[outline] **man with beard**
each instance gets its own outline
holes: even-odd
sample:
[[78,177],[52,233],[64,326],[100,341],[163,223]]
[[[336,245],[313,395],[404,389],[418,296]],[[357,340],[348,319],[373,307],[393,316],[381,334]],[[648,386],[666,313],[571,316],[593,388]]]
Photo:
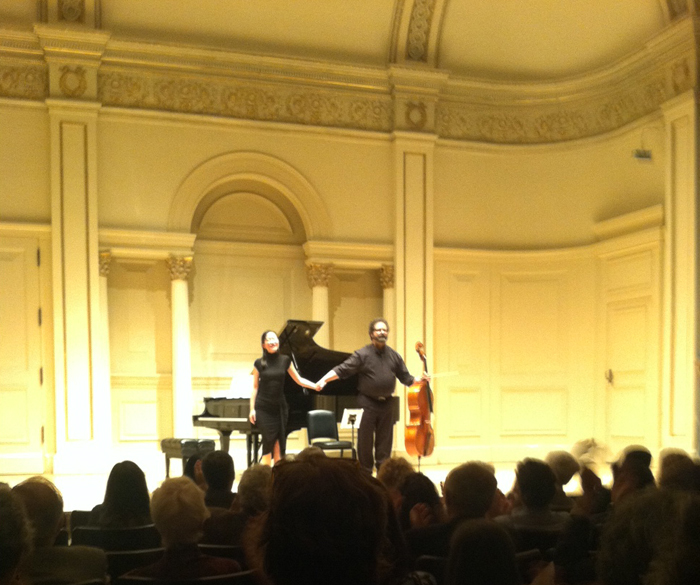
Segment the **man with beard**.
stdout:
[[[358,431],[358,455],[361,466],[371,473],[376,462],[377,470],[391,455],[393,436],[392,405],[390,398],[394,391],[396,378],[406,386],[412,385],[416,380],[408,371],[403,359],[396,351],[387,345],[389,327],[385,319],[374,319],[369,326],[369,332],[371,343],[357,350],[341,364],[332,369],[319,380],[317,387],[320,391],[329,382],[339,379],[343,379],[358,374],[358,405],[364,410]],[[424,375],[425,380],[430,379]]]

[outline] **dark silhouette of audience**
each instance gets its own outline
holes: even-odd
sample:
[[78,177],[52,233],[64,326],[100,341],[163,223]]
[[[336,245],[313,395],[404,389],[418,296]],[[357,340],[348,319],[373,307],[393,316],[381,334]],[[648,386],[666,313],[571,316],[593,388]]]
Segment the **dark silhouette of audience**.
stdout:
[[516,559],[515,547],[507,531],[498,524],[486,519],[476,519],[463,522],[455,532],[452,539],[445,574],[445,585],[520,585],[522,581]]
[[422,555],[432,555],[446,557],[448,553],[450,540],[457,527],[466,519],[484,518],[492,505],[497,488],[497,481],[492,467],[481,462],[469,462],[458,466],[449,472],[444,483],[444,497],[447,517],[446,521],[408,530],[405,534],[411,555],[415,559]]
[[282,462],[274,467],[271,498],[269,510],[260,516],[247,547],[251,564],[259,568],[269,583],[276,585],[379,585],[382,581],[383,551],[389,542],[387,536],[388,499],[380,485],[353,462],[347,460],[316,457],[303,461]]
[[419,527],[446,521],[446,516],[442,501],[433,482],[422,473],[414,472],[406,477],[399,491],[401,495],[401,502],[399,512],[399,523],[403,531],[414,527]]
[[120,528],[142,526],[152,523],[149,510],[150,498],[145,475],[138,465],[131,461],[123,461],[115,465],[110,472],[107,482],[104,501],[93,508],[89,521],[90,525],[106,528]]
[[205,496],[205,502],[208,507],[216,507],[230,509],[236,496],[232,491],[235,478],[235,472],[233,459],[227,452],[221,451],[213,451],[206,454],[202,461],[202,471],[204,479],[207,485]]
[[30,553],[32,545],[29,526],[22,503],[16,495],[7,484],[0,484],[0,585],[7,585],[23,583],[19,571],[22,563]]
[[107,580],[107,561],[105,553],[100,549],[84,546],[53,546],[57,536],[64,523],[63,500],[57,488],[49,481],[41,477],[33,477],[15,486],[12,491],[22,503],[33,535],[33,550],[26,562],[24,574],[28,582],[34,585],[47,584],[55,585],[63,583],[67,584],[93,580]]
[[197,579],[203,577],[230,574],[241,571],[239,563],[230,559],[209,556],[201,553],[198,544],[202,536],[204,520],[210,515],[204,501],[204,494],[188,477],[182,477],[166,479],[159,488],[154,491],[151,500],[151,516],[161,536],[165,552],[162,559],[151,565],[131,571],[127,575],[176,580]]
[[206,492],[207,486],[202,470],[202,457],[198,454],[193,454],[187,461],[183,469],[183,475],[193,480],[202,491]]

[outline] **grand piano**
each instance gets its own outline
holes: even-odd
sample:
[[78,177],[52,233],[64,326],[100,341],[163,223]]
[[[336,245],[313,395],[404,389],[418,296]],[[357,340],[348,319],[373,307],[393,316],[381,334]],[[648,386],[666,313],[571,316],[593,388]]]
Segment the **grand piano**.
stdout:
[[[290,356],[301,376],[313,381],[320,379],[325,373],[345,360],[350,354],[320,347],[313,338],[324,322],[315,321],[289,320],[278,336],[280,341],[279,352]],[[345,408],[357,408],[357,376],[342,380],[338,380],[328,384],[320,394],[299,387],[287,374],[284,389],[289,408],[288,433],[305,428],[307,424],[307,412],[319,408],[335,411],[336,420],[340,422]],[[246,435],[247,462],[248,466],[258,461],[260,434],[249,421],[249,398],[220,398],[204,397],[205,410],[202,414],[193,416],[193,425],[217,430],[220,436],[221,449],[228,452],[231,432],[235,431]],[[399,419],[399,399],[394,395],[394,423]]]

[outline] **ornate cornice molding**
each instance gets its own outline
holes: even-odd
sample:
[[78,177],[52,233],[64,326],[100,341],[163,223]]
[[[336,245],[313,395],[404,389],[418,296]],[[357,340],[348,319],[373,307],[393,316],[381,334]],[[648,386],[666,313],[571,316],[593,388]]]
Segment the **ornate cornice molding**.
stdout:
[[[143,43],[114,39],[107,32],[64,29],[36,24],[34,34],[0,30],[0,97],[41,100],[49,96],[49,81],[54,95],[95,100],[105,106],[208,115],[226,118],[389,133],[398,130],[435,133],[443,139],[499,144],[544,144],[587,138],[616,130],[657,110],[661,105],[697,85],[697,29],[693,14],[679,17],[638,52],[601,70],[575,78],[545,83],[504,84],[456,77],[422,62],[406,60],[383,69],[241,54],[216,50]],[[408,9],[431,0],[417,0],[403,7],[402,23],[409,29]],[[87,90],[83,89],[83,72],[75,67],[88,63]],[[441,11],[445,2],[434,0],[435,10]],[[47,64],[52,66],[50,82]]]

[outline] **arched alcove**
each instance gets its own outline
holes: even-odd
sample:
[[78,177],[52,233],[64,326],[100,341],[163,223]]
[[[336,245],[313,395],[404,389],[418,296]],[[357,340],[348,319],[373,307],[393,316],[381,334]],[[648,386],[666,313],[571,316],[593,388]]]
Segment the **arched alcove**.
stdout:
[[302,243],[307,240],[328,238],[331,232],[330,217],[320,197],[306,178],[290,165],[274,157],[254,152],[241,152],[222,155],[204,162],[187,176],[175,194],[168,219],[168,229],[174,231],[208,234],[217,239],[248,241],[271,241],[281,243]]

